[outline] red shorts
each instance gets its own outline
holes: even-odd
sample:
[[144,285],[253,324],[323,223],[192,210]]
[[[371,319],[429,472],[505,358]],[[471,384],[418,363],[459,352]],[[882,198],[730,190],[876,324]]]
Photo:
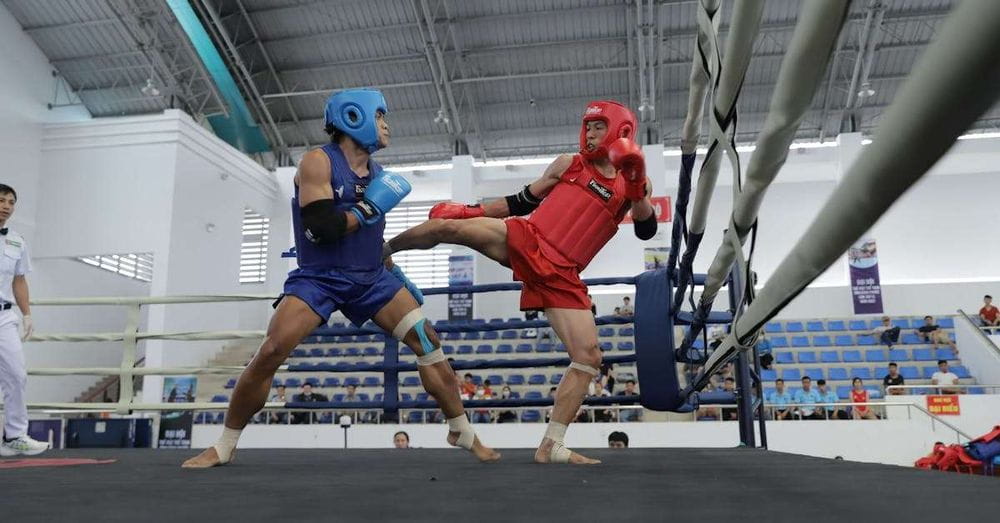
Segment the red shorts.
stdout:
[[587,287],[581,280],[576,266],[557,251],[540,236],[535,226],[523,218],[506,219],[507,233],[507,249],[514,280],[523,282],[520,306],[520,310],[534,310],[548,308],[560,308],[589,310],[591,306],[587,293]]

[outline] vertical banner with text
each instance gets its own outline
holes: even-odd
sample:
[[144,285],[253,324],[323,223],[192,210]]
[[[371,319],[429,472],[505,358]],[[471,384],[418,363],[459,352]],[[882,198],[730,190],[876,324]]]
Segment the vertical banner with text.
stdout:
[[[449,287],[473,285],[474,279],[474,255],[454,255],[449,257]],[[473,295],[469,293],[453,293],[448,295],[448,318],[449,322],[471,321],[473,317]]]
[[864,239],[853,245],[848,252],[848,256],[854,314],[883,314],[883,307],[878,264],[878,256],[876,242],[872,239]]

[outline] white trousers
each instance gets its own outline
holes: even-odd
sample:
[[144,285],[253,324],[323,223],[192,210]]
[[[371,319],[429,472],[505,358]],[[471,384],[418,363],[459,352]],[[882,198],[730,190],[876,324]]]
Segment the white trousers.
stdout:
[[0,311],[0,390],[2,390],[4,403],[4,425],[3,429],[5,437],[9,439],[19,437],[27,433],[28,419],[25,396],[26,392],[27,376],[24,356],[19,329],[19,316],[11,309]]

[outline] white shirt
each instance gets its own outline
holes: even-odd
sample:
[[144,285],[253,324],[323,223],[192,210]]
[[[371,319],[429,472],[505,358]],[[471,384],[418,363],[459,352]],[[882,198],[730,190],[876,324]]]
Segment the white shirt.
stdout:
[[13,279],[16,275],[25,275],[31,271],[31,263],[27,245],[23,237],[13,230],[9,230],[7,235],[0,237],[0,301],[15,304],[12,285]]
[[939,371],[932,374],[932,380],[937,380],[937,385],[955,385],[959,379],[957,375],[951,372],[943,373]]

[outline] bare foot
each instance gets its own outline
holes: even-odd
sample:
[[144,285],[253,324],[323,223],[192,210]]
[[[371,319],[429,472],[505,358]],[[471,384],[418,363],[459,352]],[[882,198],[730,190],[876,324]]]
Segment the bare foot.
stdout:
[[[550,456],[552,448],[555,442],[548,438],[544,438],[541,444],[535,453],[534,460],[536,463],[551,464]],[[601,464],[600,460],[589,458],[573,451],[569,451],[571,452],[568,464],[582,465]]]
[[[198,455],[185,461],[182,465],[182,468],[191,468],[196,469],[209,468],[224,465],[220,460],[215,447],[213,446],[206,449]],[[230,457],[229,464],[235,459],[235,448]]]
[[[485,463],[498,461],[501,457],[500,453],[482,444],[477,436],[470,450],[480,461]],[[453,446],[457,446],[457,443],[460,433],[456,432],[449,432],[447,438],[448,443]]]

